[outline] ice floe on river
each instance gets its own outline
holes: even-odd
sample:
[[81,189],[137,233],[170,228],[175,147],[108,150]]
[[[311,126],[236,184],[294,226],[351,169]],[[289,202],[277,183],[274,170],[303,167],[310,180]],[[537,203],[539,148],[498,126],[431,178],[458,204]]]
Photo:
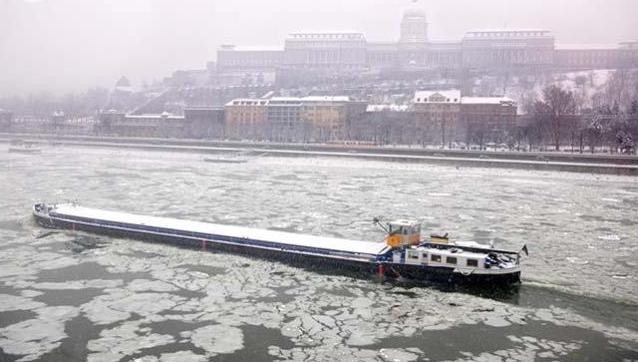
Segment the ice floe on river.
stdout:
[[[0,316],[0,347],[3,353],[25,360],[37,360],[84,333],[89,342],[79,346],[90,361],[117,361],[123,359],[153,362],[200,360],[261,349],[260,359],[315,360],[412,360],[430,357],[437,346],[445,350],[445,343],[434,345],[435,336],[466,332],[451,339],[456,344],[433,360],[505,360],[562,359],[589,345],[578,337],[543,336],[544,331],[566,328],[593,333],[613,345],[637,350],[638,333],[635,322],[635,247],[629,243],[636,238],[634,221],[629,213],[638,193],[630,180],[608,176],[605,183],[563,173],[510,171],[466,171],[460,179],[458,170],[414,165],[391,165],[403,175],[399,180],[385,163],[266,158],[259,161],[271,167],[263,168],[256,163],[230,173],[223,169],[201,169],[184,162],[181,155],[166,158],[140,152],[123,160],[94,149],[78,155],[83,166],[65,170],[68,152],[43,156],[39,170],[47,173],[47,182],[20,174],[34,171],[33,164],[11,169],[12,176],[25,181],[24,189],[3,199],[11,212],[0,230]],[[134,241],[67,232],[48,233],[30,224],[25,201],[42,197],[77,198],[96,206],[142,213],[222,221],[258,227],[284,226],[320,235],[340,234],[358,240],[378,236],[368,221],[372,209],[394,216],[413,216],[425,221],[429,229],[445,230],[463,239],[497,240],[504,248],[529,241],[532,256],[525,260],[523,295],[504,302],[467,293],[443,291],[427,286],[416,287],[318,273],[236,255],[207,253]],[[487,330],[496,333],[494,345],[475,344],[475,350],[462,349],[472,334]],[[79,321],[88,324],[88,330],[68,327]],[[249,328],[259,326],[259,341]],[[597,304],[581,301],[593,294]],[[110,160],[107,171],[101,161]],[[140,199],[157,201],[145,205]],[[306,204],[317,205],[311,212]]]
[[[461,293],[442,293],[430,288],[409,288],[340,276],[328,276],[271,262],[224,254],[207,253],[125,240],[114,240],[110,247],[86,251],[80,259],[53,252],[40,253],[34,248],[25,247],[18,250],[22,258],[31,258],[35,262],[19,264],[23,274],[5,273],[3,283],[22,291],[20,295],[0,294],[0,311],[31,310],[38,314],[38,318],[15,323],[0,330],[0,345],[5,353],[18,354],[29,360],[57,348],[65,336],[64,323],[81,313],[97,327],[105,326],[98,337],[87,342],[88,359],[94,361],[114,361],[162,346],[187,342],[206,354],[187,352],[162,353],[139,360],[168,361],[192,354],[195,359],[236,352],[244,348],[244,336],[240,326],[259,325],[276,330],[300,348],[284,349],[272,345],[267,351],[272,357],[291,358],[319,358],[335,354],[354,359],[414,360],[423,354],[415,346],[371,351],[366,348],[392,337],[414,337],[424,332],[481,324],[497,328],[520,325],[536,320],[558,325],[583,326],[597,330],[612,338],[627,340],[638,337],[636,331],[595,322],[564,309],[549,306],[533,310]],[[80,263],[97,263],[119,278],[87,279],[41,283],[33,277],[55,265],[65,267]],[[82,305],[50,307],[35,297],[45,301],[47,291],[58,289],[79,291],[90,288],[102,291]],[[173,320],[206,325],[172,334],[154,332],[151,324]],[[517,349],[507,355],[525,356],[532,351]],[[560,356],[560,348],[554,346],[551,356]],[[137,258],[136,253],[155,256],[151,258]],[[127,275],[139,276],[128,280],[120,278]],[[54,259],[64,260],[56,265]]]

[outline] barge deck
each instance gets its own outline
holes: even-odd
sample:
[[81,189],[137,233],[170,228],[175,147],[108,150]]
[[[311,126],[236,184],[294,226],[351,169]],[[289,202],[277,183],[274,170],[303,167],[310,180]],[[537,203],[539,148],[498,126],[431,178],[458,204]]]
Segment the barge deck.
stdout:
[[78,230],[169,243],[188,247],[244,253],[286,261],[295,261],[310,265],[335,265],[391,277],[404,276],[413,279],[505,283],[518,282],[520,277],[519,252],[482,248],[479,243],[465,251],[461,245],[436,243],[420,240],[420,225],[403,222],[389,224],[388,234],[384,241],[375,242],[326,237],[185,220],[104,210],[69,204],[50,205],[39,203],[34,205],[33,214],[37,222],[44,227]]

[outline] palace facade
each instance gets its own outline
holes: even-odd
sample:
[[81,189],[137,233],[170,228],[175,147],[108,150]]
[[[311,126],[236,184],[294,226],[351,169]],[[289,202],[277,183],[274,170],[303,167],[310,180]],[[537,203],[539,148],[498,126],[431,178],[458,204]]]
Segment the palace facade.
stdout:
[[586,45],[578,46],[557,44],[554,36],[550,31],[542,29],[485,29],[468,31],[461,40],[448,42],[431,41],[428,36],[428,25],[425,12],[419,9],[409,9],[404,13],[400,26],[400,39],[396,42],[380,42],[368,41],[363,33],[354,32],[340,33],[293,33],[286,38],[283,49],[248,49],[225,44],[217,50],[217,73],[222,74],[238,74],[249,75],[255,79],[267,77],[279,71],[293,71],[297,70],[336,73],[350,73],[366,71],[438,69],[473,69],[477,70],[506,69],[564,69],[577,70],[634,67],[638,67],[638,42],[625,42],[615,45]]

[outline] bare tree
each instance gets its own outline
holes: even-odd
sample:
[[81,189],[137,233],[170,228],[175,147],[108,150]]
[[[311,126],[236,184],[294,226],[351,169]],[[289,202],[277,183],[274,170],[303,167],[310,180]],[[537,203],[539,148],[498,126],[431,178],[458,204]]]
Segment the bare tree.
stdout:
[[576,104],[574,96],[572,92],[561,88],[555,85],[550,85],[543,90],[543,99],[535,102],[534,111],[535,118],[543,123],[548,124],[548,129],[551,135],[551,139],[556,151],[560,149],[561,136],[564,120],[567,115],[572,115],[576,108]]

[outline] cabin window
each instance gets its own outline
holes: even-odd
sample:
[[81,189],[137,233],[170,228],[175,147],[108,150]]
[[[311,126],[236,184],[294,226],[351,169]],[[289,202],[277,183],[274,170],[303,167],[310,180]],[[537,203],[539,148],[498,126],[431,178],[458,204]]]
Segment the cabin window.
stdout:
[[414,259],[418,260],[419,259],[418,254],[417,252],[408,252],[408,258],[410,259]]
[[446,263],[451,264],[456,264],[457,262],[457,258],[455,257],[447,257],[446,259]]
[[422,259],[426,261],[427,261],[428,254],[424,252],[423,254],[422,252]]
[[468,266],[477,267],[478,265],[478,260],[474,259],[467,259],[466,264]]
[[441,260],[441,256],[440,255],[432,254],[431,257],[431,261],[438,262],[442,261]]

